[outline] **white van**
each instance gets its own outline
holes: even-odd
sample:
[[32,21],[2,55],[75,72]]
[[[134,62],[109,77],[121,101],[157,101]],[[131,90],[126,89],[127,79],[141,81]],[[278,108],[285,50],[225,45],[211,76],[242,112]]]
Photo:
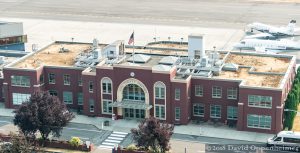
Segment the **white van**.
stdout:
[[299,146],[300,148],[300,132],[286,131],[282,131],[280,132],[272,138],[269,138],[267,142],[267,146],[278,146],[291,147],[295,147],[295,150],[297,147],[297,151]]

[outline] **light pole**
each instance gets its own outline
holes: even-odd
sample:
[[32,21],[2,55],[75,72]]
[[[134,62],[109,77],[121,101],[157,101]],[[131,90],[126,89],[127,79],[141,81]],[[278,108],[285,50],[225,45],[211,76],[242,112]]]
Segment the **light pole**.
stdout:
[[284,109],[285,112],[297,112],[295,113],[300,114],[300,112],[296,110],[288,109]]

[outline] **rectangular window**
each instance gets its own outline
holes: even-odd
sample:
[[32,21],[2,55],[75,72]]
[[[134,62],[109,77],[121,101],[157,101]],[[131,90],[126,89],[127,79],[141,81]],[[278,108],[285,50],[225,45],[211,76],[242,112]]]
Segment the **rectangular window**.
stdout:
[[237,120],[237,115],[238,115],[237,111],[237,107],[232,106],[228,106],[227,109],[227,119],[233,120]]
[[203,86],[201,85],[195,85],[195,96],[197,96],[202,97],[203,95]]
[[248,106],[253,107],[271,108],[272,108],[272,97],[268,96],[251,95],[248,95]]
[[165,119],[165,106],[163,105],[155,105],[155,117],[161,119]]
[[30,77],[28,76],[11,76],[11,82],[12,86],[17,86],[26,87],[30,87]]
[[256,128],[267,129],[271,129],[271,116],[259,115],[252,114],[248,114],[247,117],[247,126],[251,128]]
[[70,85],[70,75],[69,74],[65,74],[63,75],[64,85]]
[[49,90],[49,94],[53,96],[57,96],[58,94],[56,90]]
[[89,81],[89,92],[93,92],[93,81]]
[[80,92],[78,94],[78,105],[83,105],[83,94],[84,93]]
[[211,105],[210,108],[210,117],[213,118],[221,118],[221,106],[219,105]]
[[109,114],[113,113],[112,112],[112,107],[109,105],[113,102],[110,100],[103,99],[103,102],[102,113]]
[[94,112],[94,100],[93,99],[89,99],[89,104],[90,112]]
[[180,88],[176,88],[175,91],[175,100],[180,100]]
[[204,115],[205,105],[203,104],[198,103],[200,104],[194,104],[193,107],[193,115],[195,116],[199,116],[204,117]]
[[63,102],[67,104],[73,104],[73,97],[72,92],[64,91],[63,94]]
[[212,98],[222,98],[222,88],[218,86],[213,86],[212,89]]
[[111,94],[111,83],[109,82],[103,82],[102,85],[102,90],[104,94]]
[[158,99],[165,99],[165,88],[163,87],[155,87],[155,98]]
[[180,111],[180,107],[175,107],[175,120],[180,120],[181,112]]
[[55,84],[55,74],[51,73],[49,75],[48,73],[49,83],[50,84]]
[[81,76],[78,80],[78,86],[82,86],[82,78]]
[[27,102],[30,98],[31,95],[29,94],[16,93],[12,93],[13,101],[13,105],[20,105],[25,102]]
[[227,91],[227,99],[237,99],[237,88],[228,88]]

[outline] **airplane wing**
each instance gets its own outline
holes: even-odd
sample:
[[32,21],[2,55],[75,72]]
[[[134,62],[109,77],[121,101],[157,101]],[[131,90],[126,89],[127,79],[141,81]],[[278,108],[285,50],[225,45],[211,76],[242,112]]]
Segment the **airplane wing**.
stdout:
[[257,34],[251,35],[245,37],[245,39],[263,39],[276,38],[274,36],[268,33],[261,33]]

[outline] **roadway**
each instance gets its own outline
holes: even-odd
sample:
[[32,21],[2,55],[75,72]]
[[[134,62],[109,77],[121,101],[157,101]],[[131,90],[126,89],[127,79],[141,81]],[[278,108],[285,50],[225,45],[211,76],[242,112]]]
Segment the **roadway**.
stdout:
[[[265,148],[265,144],[263,143],[236,140],[232,139],[227,139],[207,137],[191,135],[180,134],[174,133],[171,139],[171,142],[177,144],[172,148],[178,153],[184,152],[183,146],[187,147],[187,153],[190,153],[190,151],[197,152],[203,152],[204,150],[208,153],[216,153],[223,152],[221,153],[241,152],[238,150],[229,150],[237,146],[252,147]],[[61,135],[60,140],[70,140],[71,137],[80,137],[84,141],[90,140],[95,146],[98,146],[113,132],[99,129],[93,125],[87,124],[74,123],[70,122],[67,126],[63,128]],[[4,130],[5,125],[12,124],[13,117],[8,117],[0,116],[0,129]],[[132,136],[130,133],[120,144],[122,146],[127,146],[133,143]],[[287,151],[283,151],[279,150],[273,151],[268,150],[263,152],[268,153],[289,152]],[[244,150],[245,153],[249,152],[253,152],[253,148],[248,150]],[[234,146],[228,146],[232,144]]]
[[114,0],[56,0],[41,0],[37,1],[29,0],[0,0],[0,9],[1,17],[32,18],[44,19],[82,21],[103,22],[138,23],[147,24],[158,24],[171,25],[211,27],[234,28],[244,28],[245,24],[255,21],[258,21],[278,25],[285,25],[292,19],[300,20],[299,4],[300,0],[289,0],[293,2],[280,3],[281,0],[245,0],[241,1],[221,0],[212,0],[208,1],[204,0],[146,0],[142,1],[138,0],[128,0],[124,1]]

